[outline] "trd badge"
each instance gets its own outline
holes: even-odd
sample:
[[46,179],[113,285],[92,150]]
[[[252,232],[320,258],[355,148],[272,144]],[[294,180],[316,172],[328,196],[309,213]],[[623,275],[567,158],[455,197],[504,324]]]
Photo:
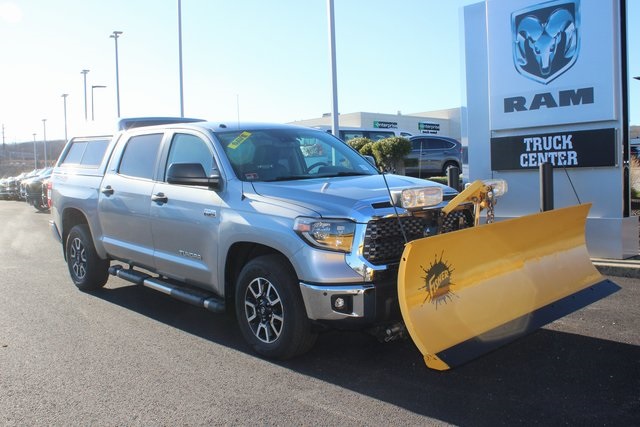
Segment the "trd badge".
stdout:
[[511,19],[513,46],[513,58],[516,69],[523,76],[543,84],[547,84],[555,79],[571,68],[578,58],[580,43],[580,21],[579,16],[580,0],[556,0],[535,5],[512,13]]

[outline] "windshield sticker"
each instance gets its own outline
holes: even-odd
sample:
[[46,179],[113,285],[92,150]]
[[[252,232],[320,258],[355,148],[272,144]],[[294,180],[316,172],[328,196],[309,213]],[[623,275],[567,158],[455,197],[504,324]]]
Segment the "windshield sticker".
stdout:
[[258,179],[258,174],[256,173],[245,173],[245,179],[249,181],[253,181]]
[[244,142],[251,136],[251,132],[244,131],[229,144],[228,147],[230,149],[235,149],[241,145]]

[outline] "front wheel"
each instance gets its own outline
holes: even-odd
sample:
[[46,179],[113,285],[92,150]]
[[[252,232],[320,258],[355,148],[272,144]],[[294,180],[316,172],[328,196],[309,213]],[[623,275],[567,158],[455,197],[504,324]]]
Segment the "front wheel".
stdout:
[[267,357],[279,359],[287,359],[307,352],[315,344],[316,334],[312,332],[299,289],[297,279],[289,264],[279,255],[265,255],[251,260],[242,270],[239,276],[235,292],[235,300],[236,314],[240,329],[245,339],[256,352]]
[[108,275],[109,261],[99,257],[95,249],[89,228],[86,224],[79,224],[72,228],[67,238],[65,251],[68,268],[71,278],[75,285],[82,291],[88,291],[100,289],[105,285],[108,279]]

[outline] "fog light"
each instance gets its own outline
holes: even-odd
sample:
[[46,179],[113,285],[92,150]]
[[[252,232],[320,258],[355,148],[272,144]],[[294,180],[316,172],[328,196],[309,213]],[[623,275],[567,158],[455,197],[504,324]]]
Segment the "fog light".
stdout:
[[342,294],[340,295],[333,295],[331,298],[331,306],[334,311],[339,313],[348,314],[352,313],[353,309],[353,296],[346,294]]

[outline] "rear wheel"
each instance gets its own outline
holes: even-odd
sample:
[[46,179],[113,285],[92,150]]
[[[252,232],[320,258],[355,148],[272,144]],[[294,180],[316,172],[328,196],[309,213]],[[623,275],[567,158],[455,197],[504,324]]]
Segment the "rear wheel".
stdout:
[[109,261],[99,257],[96,252],[89,228],[86,224],[79,224],[72,228],[67,238],[66,245],[66,258],[71,279],[78,288],[83,291],[88,291],[102,288],[106,283],[108,279],[108,275]]
[[455,167],[459,168],[457,163],[453,162],[448,162],[444,164],[443,169],[443,175],[446,176],[448,175],[448,170],[454,167]]
[[242,269],[236,286],[235,297],[236,316],[242,333],[245,339],[256,352],[264,356],[280,359],[287,359],[306,352],[315,344],[316,334],[312,332],[299,289],[297,279],[289,264],[279,255],[267,255],[253,259]]

